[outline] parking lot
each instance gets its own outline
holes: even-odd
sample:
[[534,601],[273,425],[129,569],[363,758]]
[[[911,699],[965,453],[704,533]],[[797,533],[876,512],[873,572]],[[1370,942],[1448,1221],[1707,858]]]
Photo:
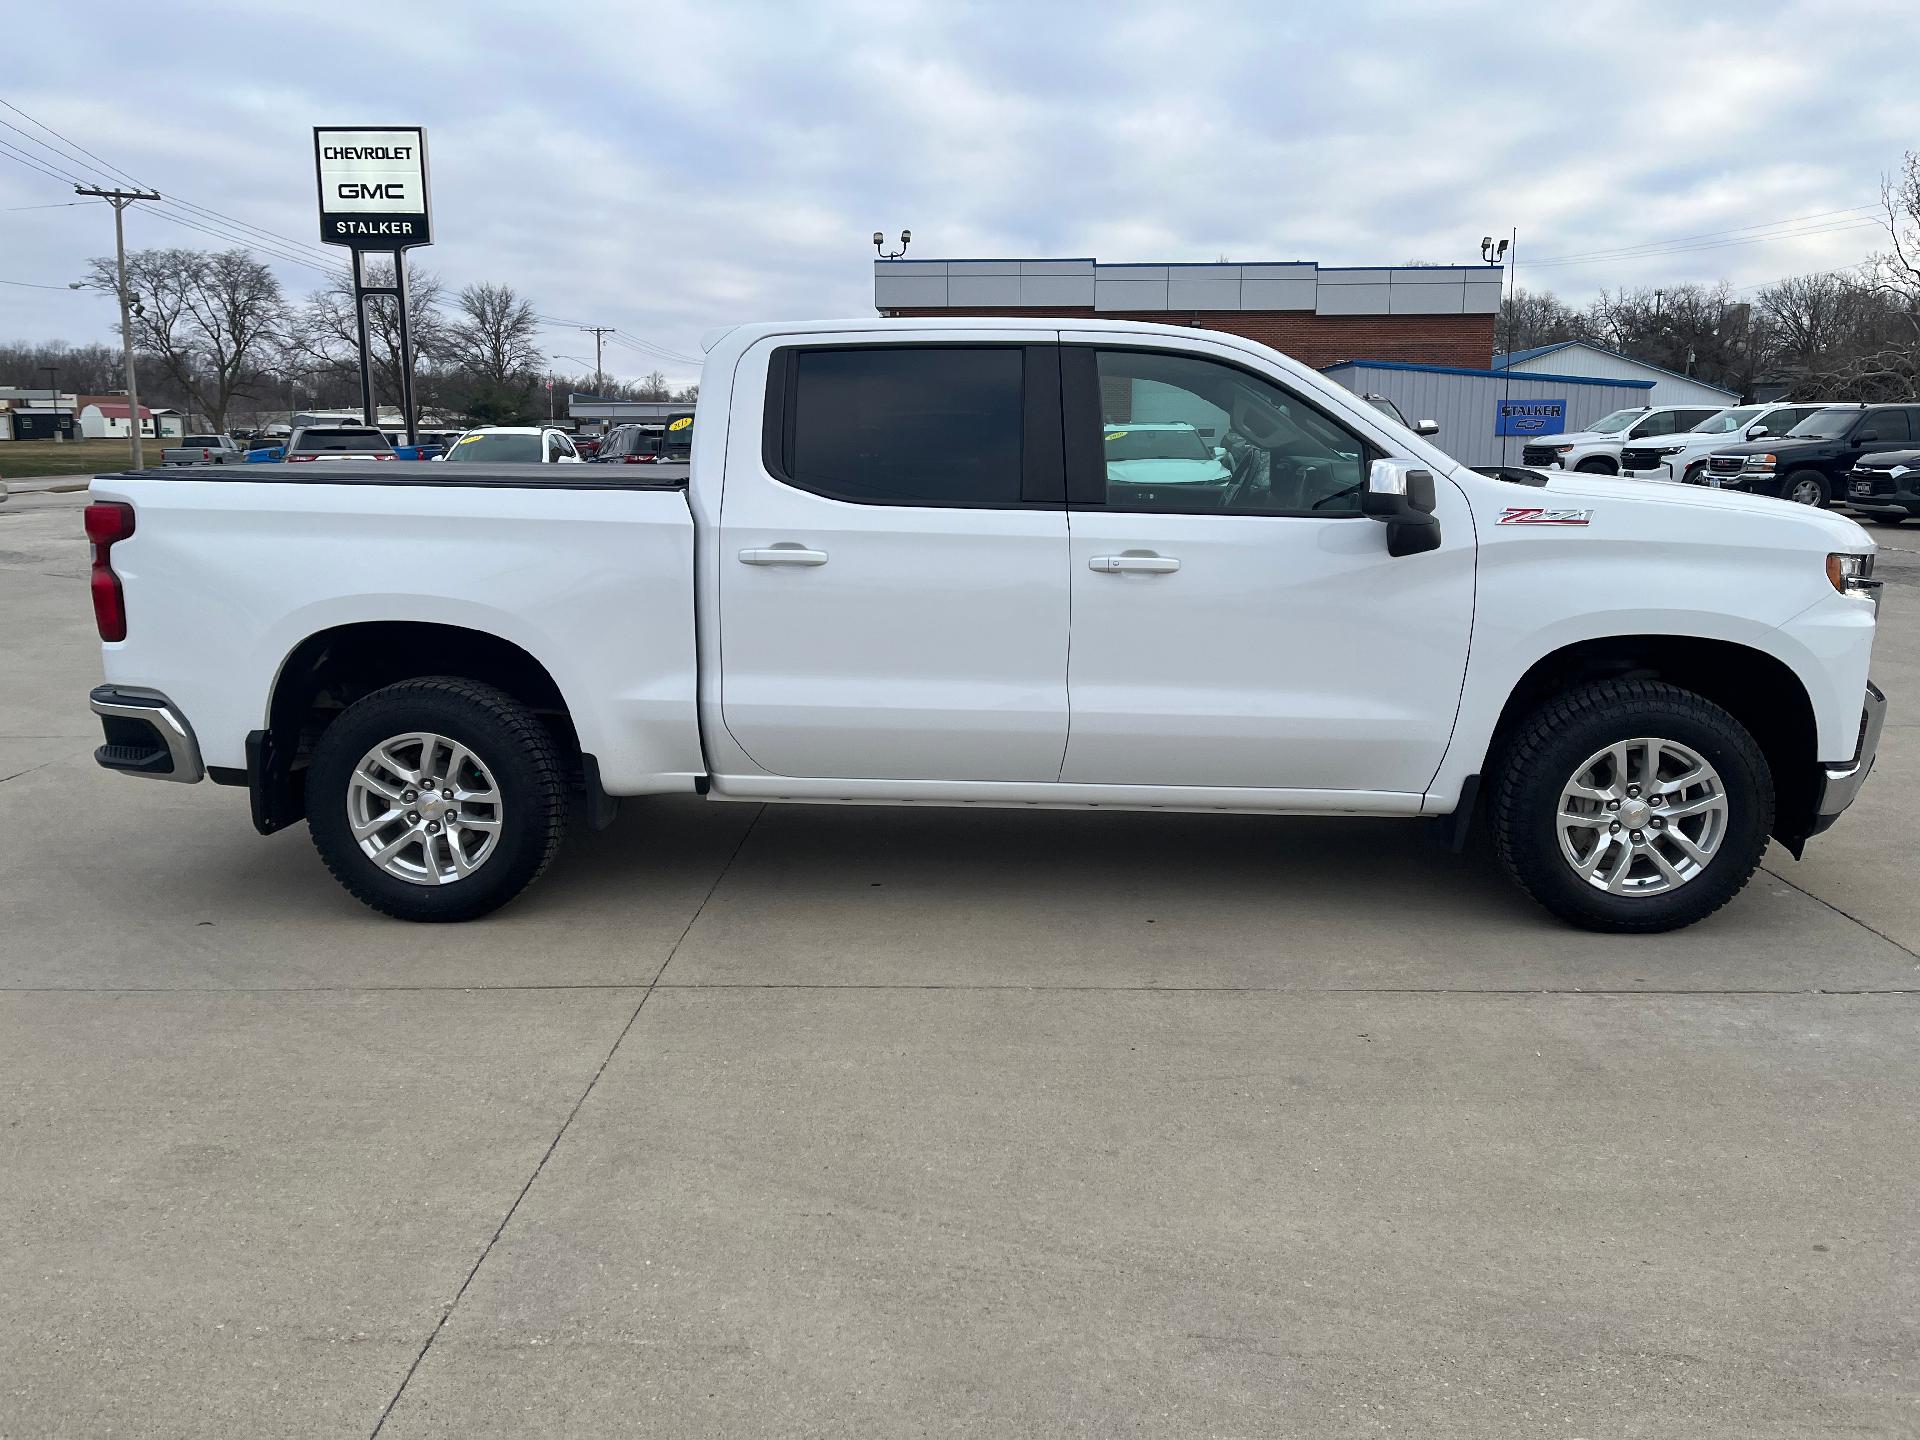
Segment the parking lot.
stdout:
[[550,875],[499,917],[467,927],[410,927],[367,912],[329,879],[301,829],[259,839],[238,790],[135,783],[96,769],[86,691],[99,680],[76,495],[41,494],[0,505],[0,1091],[8,1097],[0,1171],[0,1435],[840,1435],[1789,1436],[1920,1432],[1920,908],[1913,856],[1920,773],[1920,531],[1879,531],[1887,593],[1874,672],[1894,705],[1877,772],[1856,809],[1799,864],[1776,848],[1742,897],[1695,930],[1643,940],[1566,930],[1509,887],[1479,843],[1457,858],[1397,822],[630,803],[612,831],[574,841]]

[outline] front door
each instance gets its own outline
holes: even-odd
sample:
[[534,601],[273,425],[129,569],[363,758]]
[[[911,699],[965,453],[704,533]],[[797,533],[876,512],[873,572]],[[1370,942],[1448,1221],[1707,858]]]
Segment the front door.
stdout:
[[719,548],[721,707],[726,731],[755,764],[773,775],[812,778],[1029,782],[1057,780],[1065,747],[1068,596],[1056,347],[1011,335],[934,333],[921,343],[855,345],[772,340],[747,353],[737,382],[750,392],[764,370],[770,396],[759,431],[738,414],[727,452]]
[[1336,418],[1224,348],[1128,349],[1068,333],[1063,340],[1073,622],[1069,682],[1071,732],[1062,779],[1070,782],[1416,794],[1428,787],[1449,741],[1460,694],[1472,619],[1475,543],[1466,498],[1444,477],[1438,480],[1443,544],[1431,554],[1388,556],[1385,526],[1360,514],[1360,497],[1375,448],[1350,421]]

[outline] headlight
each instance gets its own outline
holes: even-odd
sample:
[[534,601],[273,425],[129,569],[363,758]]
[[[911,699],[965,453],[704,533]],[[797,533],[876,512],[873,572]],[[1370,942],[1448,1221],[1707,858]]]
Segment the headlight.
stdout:
[[1554,453],[1563,454],[1570,452],[1575,447],[1571,444],[1552,446]]
[[1900,477],[1911,472],[1916,467],[1912,467],[1901,465],[1897,465],[1890,468],[1888,472],[1890,477],[1897,480]]
[[1770,454],[1765,454],[1749,456],[1746,463],[1748,468],[1755,469],[1771,469],[1776,467],[1776,455]]
[[1826,560],[1826,571],[1830,582],[1838,593],[1876,601],[1882,583],[1872,578],[1875,560],[1873,554],[1830,553]]
[[1684,445],[1677,444],[1663,447],[1654,447],[1653,454],[1664,456],[1668,456],[1679,453],[1685,449]]

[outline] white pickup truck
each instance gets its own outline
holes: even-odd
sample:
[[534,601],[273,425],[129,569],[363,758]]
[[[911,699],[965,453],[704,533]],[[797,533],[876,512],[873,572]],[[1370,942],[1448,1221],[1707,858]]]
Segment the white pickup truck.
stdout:
[[[106,732],[99,763],[135,774],[245,786],[263,834],[305,819],[321,856],[348,890],[381,912],[413,920],[466,920],[503,905],[549,865],[571,817],[604,824],[619,797],[696,791],[715,801],[1031,806],[1428,817],[1457,845],[1478,808],[1505,867],[1539,902],[1574,924],[1620,932],[1670,929],[1710,914],[1746,884],[1772,834],[1794,853],[1849,805],[1871,766],[1886,704],[1867,676],[1877,608],[1872,542],[1851,519],[1761,498],[1589,476],[1469,470],[1337,384],[1253,341],[1190,328],[1093,321],[961,319],[751,325],[709,335],[690,467],[324,466],[149,472],[96,479],[87,516],[106,683],[91,695]],[[1136,424],[1192,427],[1196,460],[1163,477],[1104,453]]]

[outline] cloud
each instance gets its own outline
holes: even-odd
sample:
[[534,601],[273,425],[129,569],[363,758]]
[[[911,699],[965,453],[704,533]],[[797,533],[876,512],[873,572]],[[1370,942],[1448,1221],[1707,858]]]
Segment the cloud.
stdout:
[[[504,280],[560,324],[542,338],[550,352],[584,353],[573,324],[617,325],[610,368],[690,378],[702,330],[742,319],[870,312],[870,232],[912,227],[915,255],[1095,255],[1108,260],[1312,259],[1346,264],[1477,258],[1479,236],[1519,227],[1522,282],[1581,299],[1598,288],[1726,278],[1738,286],[1855,261],[1876,247],[1875,231],[1841,216],[1756,244],[1566,259],[1864,205],[1920,127],[1920,101],[1888,83],[1887,59],[1920,44],[1920,11],[1872,5],[1522,7],[1469,3],[1294,8],[1260,4],[630,4],[591,0],[556,11],[496,3],[405,7],[356,0],[298,13],[232,3],[198,6],[175,25],[179,62],[74,45],[47,6],[12,16],[14,104],[167,193],[315,246],[310,126],[390,119],[429,127],[437,243],[423,258],[451,284]],[[10,209],[65,200],[61,186],[0,157],[0,278],[61,286],[112,244],[105,208]],[[109,334],[110,308],[95,294],[3,288],[0,335],[89,341]],[[216,243],[150,214],[130,215],[133,245]],[[107,0],[88,13],[99,34],[146,22],[146,8]],[[291,293],[315,289],[321,273],[275,260]],[[0,138],[47,158],[13,131]]]

